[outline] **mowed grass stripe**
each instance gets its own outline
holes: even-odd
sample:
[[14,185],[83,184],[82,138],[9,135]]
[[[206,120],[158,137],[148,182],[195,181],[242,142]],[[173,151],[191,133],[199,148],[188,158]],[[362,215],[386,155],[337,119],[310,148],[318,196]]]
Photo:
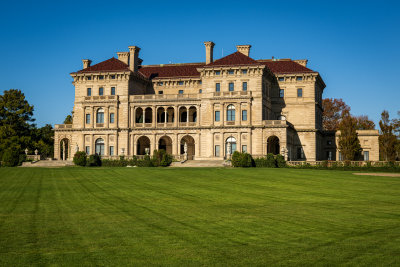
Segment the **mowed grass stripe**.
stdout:
[[[0,237],[9,235],[8,242],[0,242],[0,265],[62,265],[66,266],[121,265],[324,265],[346,264],[353,265],[399,264],[399,199],[396,194],[400,188],[399,179],[386,177],[359,177],[346,172],[337,172],[305,170],[235,169],[87,168],[50,169],[0,169],[0,194],[6,206],[17,206],[14,210],[4,215],[6,227],[0,228]],[[14,204],[18,193],[23,196]],[[31,175],[31,184],[27,184]]]

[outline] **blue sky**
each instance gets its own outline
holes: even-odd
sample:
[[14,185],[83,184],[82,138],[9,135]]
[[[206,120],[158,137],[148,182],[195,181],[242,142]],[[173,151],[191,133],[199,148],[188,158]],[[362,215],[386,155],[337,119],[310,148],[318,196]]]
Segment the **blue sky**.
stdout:
[[205,55],[203,42],[211,40],[216,43],[214,54],[215,59],[233,52],[238,44],[252,44],[250,56],[256,59],[273,57],[277,58],[308,59],[310,68],[320,72],[327,86],[323,97],[343,98],[355,115],[367,115],[377,123],[383,109],[388,110],[393,118],[400,109],[400,18],[399,14],[400,4],[395,1],[192,1],[2,1],[0,12],[0,51],[1,55],[0,74],[0,91],[17,88],[24,92],[29,102],[35,106],[35,117],[38,125],[62,123],[65,117],[73,109],[74,89],[69,73],[81,69],[83,58],[93,59],[93,64],[115,56],[117,51],[127,51],[128,45],[137,45],[142,48],[140,55],[145,64],[196,62],[204,61]]

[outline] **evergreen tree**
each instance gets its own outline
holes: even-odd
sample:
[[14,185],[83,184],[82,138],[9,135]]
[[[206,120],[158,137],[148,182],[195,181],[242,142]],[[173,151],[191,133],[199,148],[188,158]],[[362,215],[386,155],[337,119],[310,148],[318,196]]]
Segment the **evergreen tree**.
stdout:
[[343,113],[339,126],[340,134],[338,144],[339,142],[339,149],[343,156],[344,160],[356,160],[359,156],[361,152],[361,147],[356,130],[357,126],[357,120],[353,117],[352,117],[348,111]]
[[32,118],[34,107],[30,105],[21,91],[16,89],[5,90],[3,95],[0,95],[0,158],[2,157],[2,153],[7,149],[11,149],[16,151],[23,154],[23,150],[31,146],[31,131],[35,126],[31,123],[35,120]]
[[391,161],[395,160],[396,156],[396,149],[398,145],[398,141],[396,137],[393,132],[395,127],[393,122],[390,120],[388,111],[384,110],[381,115],[381,119],[379,123],[380,128],[379,145],[380,155],[381,159],[387,161]]

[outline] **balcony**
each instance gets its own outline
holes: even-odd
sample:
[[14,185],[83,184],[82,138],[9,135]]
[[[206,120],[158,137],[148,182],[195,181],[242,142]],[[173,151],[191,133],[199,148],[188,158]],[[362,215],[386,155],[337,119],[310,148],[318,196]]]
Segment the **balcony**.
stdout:
[[170,94],[166,94],[160,95],[152,94],[150,95],[134,95],[130,96],[130,101],[139,100],[171,100],[190,99],[200,99],[200,95],[198,94],[178,94],[174,95]]
[[263,125],[266,126],[282,126],[291,125],[285,120],[263,120]]
[[105,101],[114,100],[118,100],[118,96],[114,95],[108,95],[106,96],[86,96],[84,97],[85,101]]
[[73,128],[72,126],[74,125],[70,124],[56,124],[55,127],[55,129],[71,129]]
[[250,91],[234,91],[230,92],[215,92],[213,93],[214,97],[251,97],[251,95],[252,95]]

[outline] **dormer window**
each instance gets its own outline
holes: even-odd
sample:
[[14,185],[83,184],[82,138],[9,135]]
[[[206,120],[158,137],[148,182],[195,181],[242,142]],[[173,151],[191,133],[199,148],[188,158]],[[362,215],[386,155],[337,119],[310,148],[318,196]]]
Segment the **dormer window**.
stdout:
[[220,75],[220,71],[215,71],[215,75]]
[[179,81],[178,84],[179,85],[181,86],[185,84],[184,83],[183,81]]
[[104,78],[104,76],[103,75],[99,75],[99,80],[103,80]]
[[229,75],[233,75],[234,74],[234,70],[229,70],[228,73]]
[[242,70],[242,74],[247,74],[247,70]]

